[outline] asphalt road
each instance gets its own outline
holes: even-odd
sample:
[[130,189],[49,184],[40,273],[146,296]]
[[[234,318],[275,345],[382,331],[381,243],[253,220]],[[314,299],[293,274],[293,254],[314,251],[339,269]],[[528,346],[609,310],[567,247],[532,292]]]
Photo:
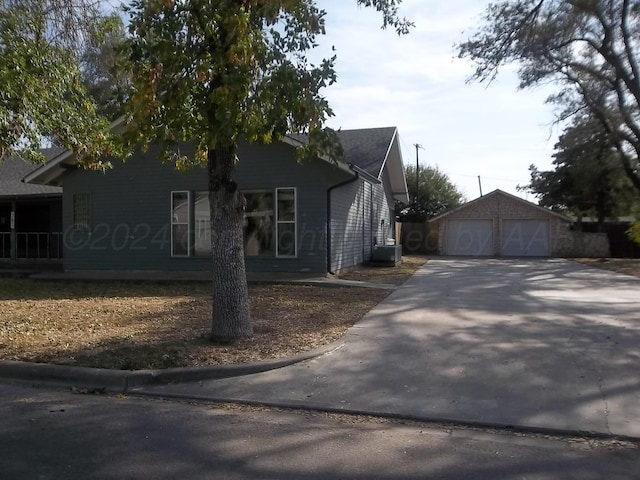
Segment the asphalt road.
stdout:
[[251,409],[224,409],[209,405],[135,397],[74,394],[67,391],[43,390],[12,384],[0,384],[0,478],[9,480],[86,479],[296,479],[301,480],[324,479],[462,479],[545,480],[640,479],[640,452],[637,444],[547,437],[419,424],[406,424],[356,417],[297,411],[286,412]]

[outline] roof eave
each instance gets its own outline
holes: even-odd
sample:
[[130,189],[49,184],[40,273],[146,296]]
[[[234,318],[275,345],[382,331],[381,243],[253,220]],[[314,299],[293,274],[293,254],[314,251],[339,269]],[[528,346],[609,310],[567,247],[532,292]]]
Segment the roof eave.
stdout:
[[551,215],[558,217],[564,221],[571,222],[570,218],[566,216],[543,207],[498,189],[461,205],[447,212],[445,212],[429,220],[429,222],[437,221],[450,215],[460,210],[487,198],[488,197],[500,194],[537,209]]
[[[67,150],[27,175],[22,180],[23,183],[46,185],[57,185],[56,180],[64,173],[65,169],[63,166],[63,162],[73,156],[71,150]],[[74,164],[76,160],[72,160]]]
[[370,183],[379,185],[383,181],[373,175],[370,174],[363,169],[353,164],[348,164],[348,166],[352,171],[357,173],[362,178]]
[[[71,150],[65,150],[55,157],[43,165],[27,175],[21,180],[25,183],[48,185],[60,185],[57,181],[67,169],[65,165],[74,165],[78,162],[73,157],[70,164],[62,163],[74,155]],[[113,132],[119,132],[125,125],[125,116],[121,116],[110,124],[110,130]]]
[[[398,129],[395,128],[394,133],[386,153],[382,168],[380,169],[379,177],[381,177],[388,163],[394,164],[393,167],[396,170],[395,175],[388,175],[393,198],[398,201],[406,204],[410,203],[406,178],[402,156],[402,152],[399,145],[398,136]],[[394,163],[393,160],[389,161],[394,144],[396,147],[397,159]]]
[[409,204],[410,200],[409,196],[407,192],[392,192],[393,198],[398,201],[403,203],[404,204]]
[[394,127],[394,132],[387,148],[383,162],[378,173],[378,177],[381,178],[388,160],[396,138],[398,132],[397,127]]
[[11,200],[30,199],[39,198],[37,199],[48,198],[56,198],[62,196],[62,192],[48,192],[46,193],[27,193],[11,194],[5,195],[7,194],[0,195],[0,200]]
[[[318,155],[318,158],[338,168],[343,171],[354,175],[354,172],[350,165],[344,161],[340,161],[333,159],[327,155]],[[284,143],[289,145],[295,148],[301,148],[305,146],[305,143],[289,135],[285,135],[282,140]]]
[[[59,185],[58,180],[67,169],[68,165],[74,165],[78,162],[73,157],[70,164],[65,164],[64,161],[74,156],[70,150],[66,150],[24,177],[23,182],[27,183],[47,185]],[[351,165],[343,161],[336,160],[326,155],[319,155],[318,158],[327,162],[343,171],[355,176],[355,172]],[[289,135],[285,135],[281,141],[295,148],[301,148],[305,146],[303,142]],[[125,117],[121,116],[110,125],[111,131],[118,131],[122,129],[125,124]],[[370,181],[376,182],[380,183],[380,177],[376,178],[361,169],[361,174],[366,174]],[[391,142],[387,155],[393,144],[393,142]]]

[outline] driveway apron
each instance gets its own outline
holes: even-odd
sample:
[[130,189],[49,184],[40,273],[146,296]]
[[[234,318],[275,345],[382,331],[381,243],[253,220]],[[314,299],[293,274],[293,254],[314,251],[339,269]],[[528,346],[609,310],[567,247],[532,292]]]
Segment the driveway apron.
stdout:
[[230,379],[140,388],[149,393],[219,400],[232,400],[399,415],[424,419],[640,437],[640,280],[564,260],[433,259],[350,330],[340,348],[319,358],[269,372]]

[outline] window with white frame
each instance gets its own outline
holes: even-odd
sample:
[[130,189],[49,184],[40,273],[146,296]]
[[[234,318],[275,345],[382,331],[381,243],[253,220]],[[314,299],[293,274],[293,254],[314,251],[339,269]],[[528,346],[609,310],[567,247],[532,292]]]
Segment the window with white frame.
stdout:
[[296,214],[296,188],[277,188],[276,193],[276,257],[294,257],[297,255]]
[[171,193],[171,250],[172,256],[181,257],[190,255],[190,192],[186,191],[177,191]]
[[[274,190],[247,191],[243,193],[246,203],[244,219],[244,254],[249,257],[272,257],[289,258],[297,256],[297,239],[296,188],[278,188]],[[176,257],[209,255],[211,251],[211,239],[210,206],[208,192],[173,191],[171,195],[171,248],[172,256]]]

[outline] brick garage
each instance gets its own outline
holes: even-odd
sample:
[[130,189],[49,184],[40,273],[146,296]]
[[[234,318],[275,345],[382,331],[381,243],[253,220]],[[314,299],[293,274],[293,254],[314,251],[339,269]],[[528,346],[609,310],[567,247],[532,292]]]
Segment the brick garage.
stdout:
[[561,240],[568,235],[571,219],[499,190],[494,191],[435,218],[430,223],[430,229],[438,232],[439,253],[445,255],[490,256],[566,256],[566,248]]

